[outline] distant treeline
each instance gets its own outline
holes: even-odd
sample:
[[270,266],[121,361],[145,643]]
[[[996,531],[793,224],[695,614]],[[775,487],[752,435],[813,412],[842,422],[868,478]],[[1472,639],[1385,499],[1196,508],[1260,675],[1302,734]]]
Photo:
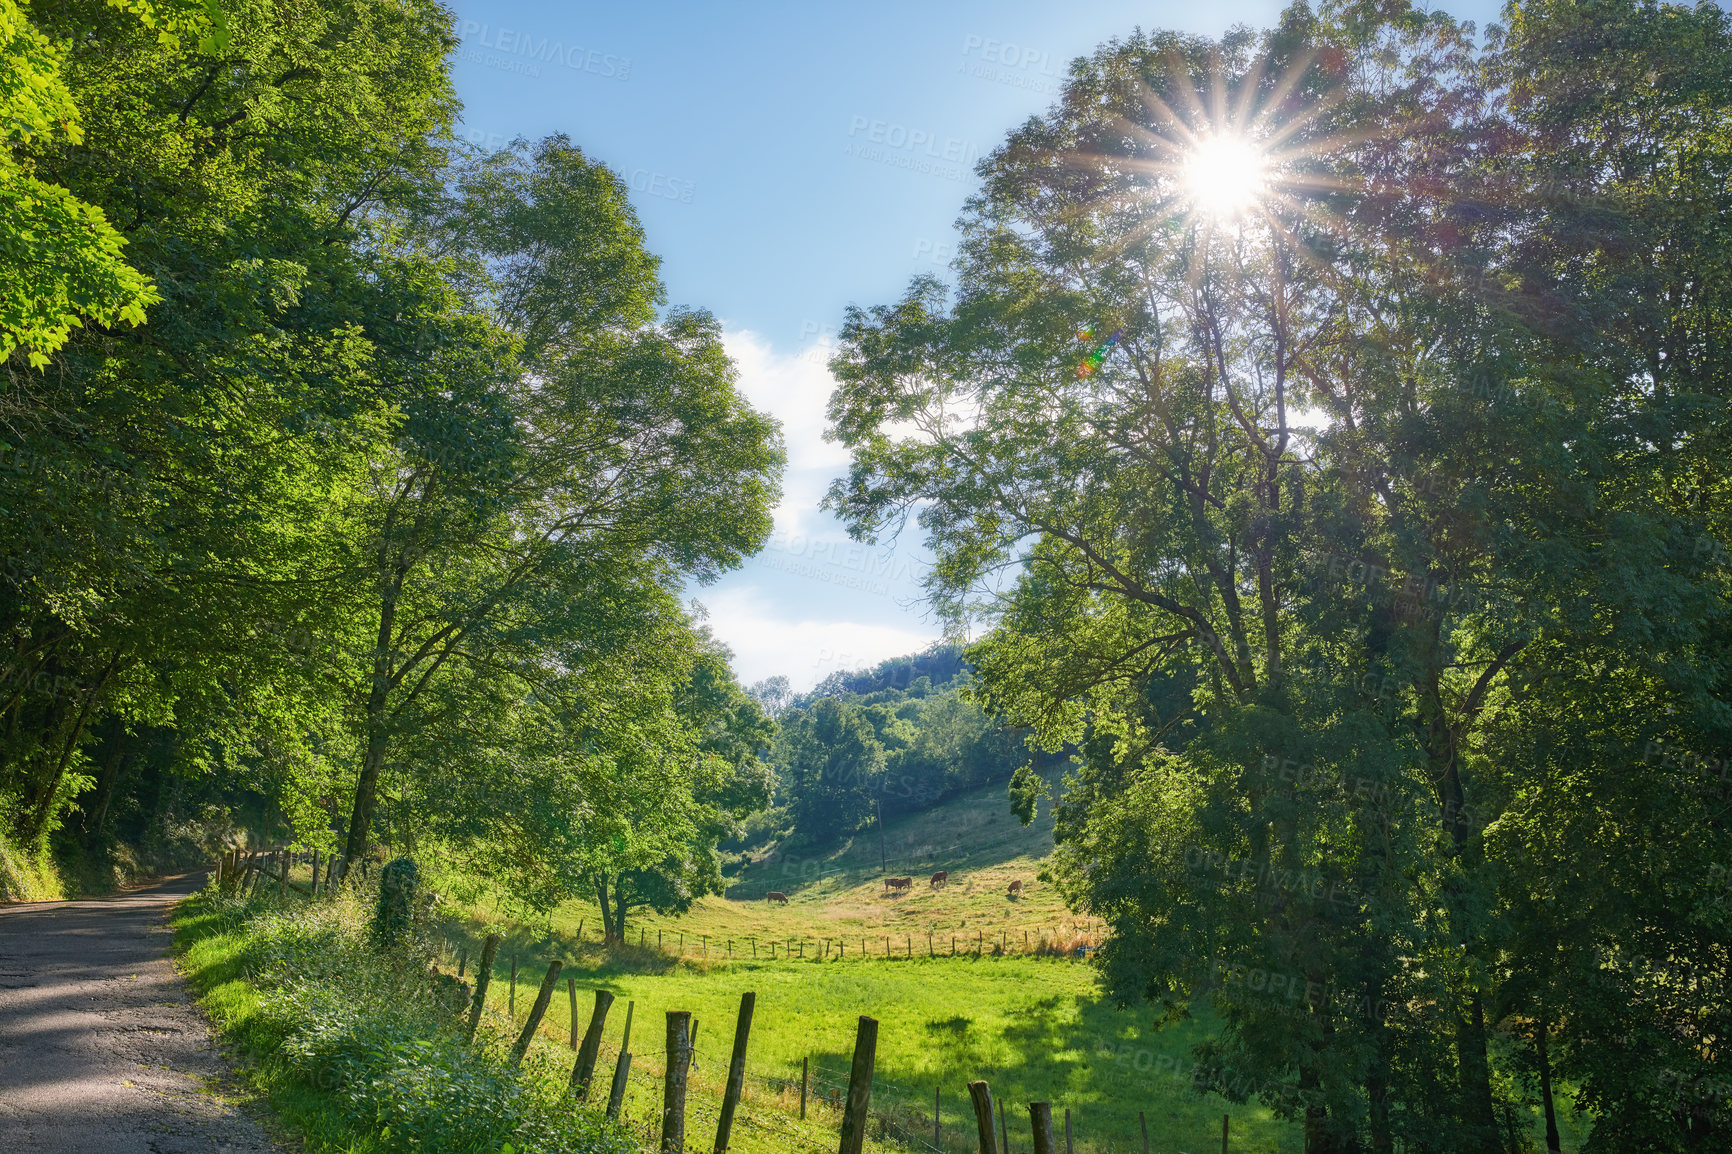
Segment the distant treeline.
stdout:
[[939,643],[918,654],[889,659],[868,670],[833,673],[806,695],[791,695],[783,678],[761,683],[751,691],[778,719],[778,731],[768,759],[775,777],[775,808],[753,825],[759,834],[776,833],[801,843],[821,844],[867,827],[881,810],[885,820],[923,811],[959,793],[1005,779],[1029,759],[1022,730],[1003,727],[987,716],[967,692],[972,680],[959,646]]

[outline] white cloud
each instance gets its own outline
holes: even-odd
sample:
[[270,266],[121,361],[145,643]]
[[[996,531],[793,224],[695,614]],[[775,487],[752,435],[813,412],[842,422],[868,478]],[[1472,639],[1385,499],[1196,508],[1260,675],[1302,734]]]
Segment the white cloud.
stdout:
[[821,516],[818,507],[832,479],[846,472],[850,456],[843,446],[824,440],[826,405],[836,383],[825,365],[835,349],[832,338],[822,334],[797,353],[777,353],[768,340],[749,330],[726,331],[723,344],[739,370],[739,389],[754,407],[779,419],[788,453],[782,501],[775,511],[777,528],[785,534],[813,533]]
[[733,649],[735,676],[745,685],[776,674],[786,675],[797,692],[809,689],[834,671],[866,668],[885,659],[922,650],[941,635],[939,628],[839,620],[795,619],[754,588],[736,588],[712,592],[699,599],[708,611],[707,623],[716,637]]

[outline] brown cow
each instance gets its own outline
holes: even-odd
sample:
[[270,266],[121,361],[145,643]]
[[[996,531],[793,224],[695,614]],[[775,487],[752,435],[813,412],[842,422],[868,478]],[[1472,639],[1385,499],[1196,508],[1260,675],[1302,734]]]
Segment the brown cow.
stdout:
[[948,870],[942,870],[933,874],[931,878],[930,884],[933,889],[937,889],[947,884],[948,880]]
[[1019,880],[1012,881],[1008,888],[1008,897],[1015,898],[1021,895],[1023,888],[1023,882]]
[[778,891],[770,891],[767,895],[766,901],[779,902],[783,904],[787,904],[789,900],[786,894]]
[[898,891],[910,889],[913,881],[912,877],[891,877],[885,879],[886,886],[889,890]]

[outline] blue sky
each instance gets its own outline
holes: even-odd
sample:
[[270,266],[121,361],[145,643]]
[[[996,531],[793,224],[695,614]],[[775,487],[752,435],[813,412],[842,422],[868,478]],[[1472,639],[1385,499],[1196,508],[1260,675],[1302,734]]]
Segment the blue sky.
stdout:
[[[782,420],[790,464],[770,546],[741,570],[695,593],[746,682],[781,673],[802,689],[830,674],[921,648],[941,632],[918,598],[923,554],[913,530],[894,549],[856,545],[818,505],[827,484],[846,467],[846,455],[823,439],[827,349],[847,305],[890,302],[917,272],[944,274],[954,240],[953,222],[975,182],[971,167],[1013,128],[1054,101],[1069,60],[1136,26],[1218,34],[1233,23],[1268,24],[1282,7],[1277,3],[957,2],[565,5],[542,0],[455,4],[460,37],[455,73],[468,138],[485,145],[561,132],[626,178],[673,303],[705,307],[723,320],[747,396]],[[1484,22],[1496,8],[1480,0],[1449,10]]]

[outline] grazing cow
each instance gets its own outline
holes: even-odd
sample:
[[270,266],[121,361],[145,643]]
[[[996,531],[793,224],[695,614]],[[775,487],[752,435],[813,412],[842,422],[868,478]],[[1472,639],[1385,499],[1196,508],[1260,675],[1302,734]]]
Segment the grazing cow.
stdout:
[[1008,897],[1015,898],[1021,895],[1023,888],[1023,882],[1019,880],[1012,881],[1008,888]]
[[783,904],[787,904],[789,900],[786,894],[778,891],[770,891],[767,895],[766,900],[772,902],[779,902]]
[[912,877],[893,877],[885,879],[885,883],[888,889],[892,891],[898,891],[910,889],[913,881]]
[[942,870],[933,874],[931,878],[930,884],[933,889],[937,889],[947,884],[948,880],[948,870]]

